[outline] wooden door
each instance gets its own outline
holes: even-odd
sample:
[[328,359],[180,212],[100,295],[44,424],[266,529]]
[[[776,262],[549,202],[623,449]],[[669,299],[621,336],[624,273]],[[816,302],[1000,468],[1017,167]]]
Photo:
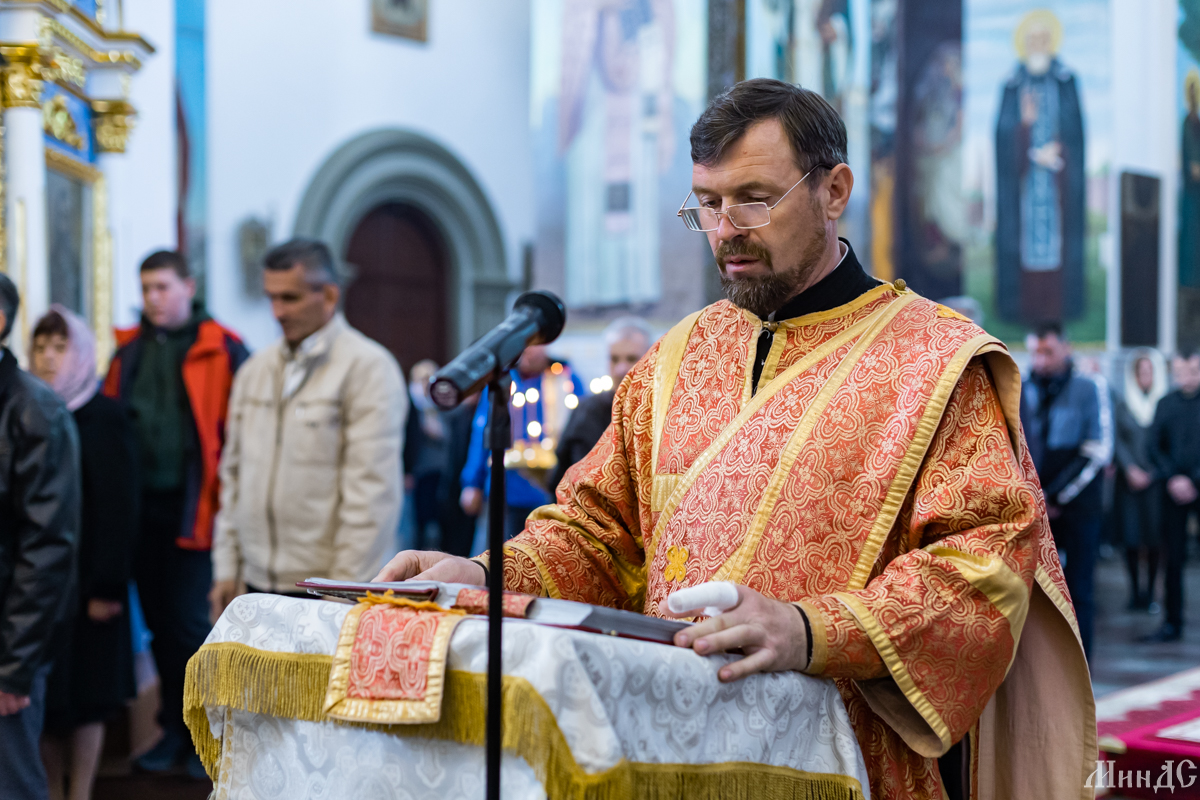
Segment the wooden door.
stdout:
[[346,292],[345,313],[350,324],[391,351],[407,374],[416,361],[429,358],[444,366],[448,356],[448,258],[442,237],[428,217],[411,206],[392,203],[375,208],[364,217],[351,236],[345,258],[357,272]]

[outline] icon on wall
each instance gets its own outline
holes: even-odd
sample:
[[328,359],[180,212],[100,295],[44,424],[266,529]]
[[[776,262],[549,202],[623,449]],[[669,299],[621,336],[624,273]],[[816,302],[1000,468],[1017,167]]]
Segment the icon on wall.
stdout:
[[1054,13],[1041,8],[1025,15],[1013,36],[1019,63],[1004,88],[996,136],[997,178],[997,306],[1005,319],[1027,323],[1076,319],[1082,315],[1084,303],[1085,174],[1083,118],[1075,74],[1058,59],[1063,27]]
[[372,27],[373,31],[424,42],[427,37],[428,0],[372,0]]

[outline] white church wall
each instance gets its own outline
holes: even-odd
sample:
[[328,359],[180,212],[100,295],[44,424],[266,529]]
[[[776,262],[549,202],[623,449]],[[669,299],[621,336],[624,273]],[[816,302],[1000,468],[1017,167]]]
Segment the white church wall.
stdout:
[[371,32],[368,0],[210,0],[206,19],[209,146],[208,287],[211,311],[244,334],[252,348],[261,348],[279,335],[265,300],[248,297],[244,289],[236,238],[237,226],[249,215],[269,220],[273,243],[289,237],[302,196],[316,170],[338,147],[358,135],[379,128],[406,128],[436,140],[461,160],[482,187],[502,228],[510,277],[520,279],[522,246],[534,233],[533,180],[528,131],[529,39],[529,0],[431,3],[427,42],[415,42]]
[[1110,353],[1120,349],[1120,310],[1119,177],[1122,171],[1140,172],[1161,177],[1159,329],[1159,346],[1169,351],[1174,347],[1176,326],[1176,275],[1179,174],[1178,98],[1181,91],[1176,76],[1178,10],[1175,3],[1134,0],[1111,0],[1113,146],[1110,198],[1110,247],[1107,316],[1107,343]]
[[137,322],[141,301],[137,268],[143,258],[155,250],[174,247],[176,240],[175,214],[177,191],[174,90],[174,4],[163,0],[124,0],[124,21],[126,29],[138,32],[157,49],[131,79],[130,100],[138,111],[136,126],[130,136],[125,155],[113,157],[116,171],[109,182],[110,222],[113,237],[114,293],[113,301],[114,323],[121,327]]

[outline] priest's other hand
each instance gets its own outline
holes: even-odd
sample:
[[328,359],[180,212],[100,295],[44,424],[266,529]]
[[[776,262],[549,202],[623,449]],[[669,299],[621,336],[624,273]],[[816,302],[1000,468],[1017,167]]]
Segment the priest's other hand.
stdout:
[[721,667],[718,673],[719,681],[730,682],[758,672],[801,670],[807,667],[807,635],[802,613],[796,606],[770,598],[739,584],[737,588],[739,599],[737,606],[675,634],[674,643],[681,647],[691,647],[697,654],[706,655],[740,649],[746,654],[744,658]]
[[482,586],[486,581],[486,572],[478,562],[441,552],[408,550],[397,553],[371,582],[383,582],[400,581],[412,579],[438,581],[448,583],[462,583]]

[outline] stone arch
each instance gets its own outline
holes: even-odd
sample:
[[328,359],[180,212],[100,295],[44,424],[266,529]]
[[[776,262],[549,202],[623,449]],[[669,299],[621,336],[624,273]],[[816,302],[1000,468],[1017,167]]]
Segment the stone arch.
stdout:
[[371,210],[385,203],[401,203],[421,209],[439,229],[449,250],[451,307],[448,340],[455,353],[504,319],[508,294],[515,288],[507,274],[504,242],[500,228],[484,192],[466,167],[449,150],[421,134],[397,129],[382,129],[364,133],[340,146],[319,168],[303,194],[294,225],[294,235],[314,237],[327,242],[341,258],[356,226]]

